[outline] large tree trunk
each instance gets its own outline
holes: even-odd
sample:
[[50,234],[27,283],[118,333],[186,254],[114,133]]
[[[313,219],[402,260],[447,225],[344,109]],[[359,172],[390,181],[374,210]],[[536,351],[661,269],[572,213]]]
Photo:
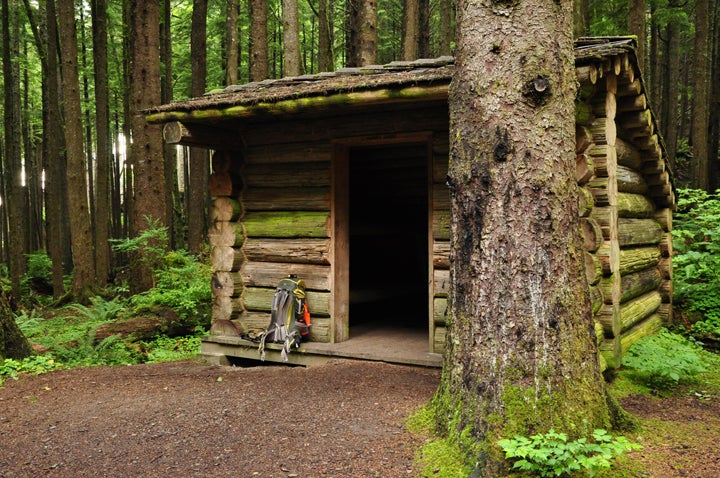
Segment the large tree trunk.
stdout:
[[108,82],[107,37],[107,9],[105,0],[95,0],[91,2],[93,37],[93,61],[95,81],[96,135],[97,138],[95,205],[95,237],[96,269],[98,280],[104,285],[108,279],[110,270],[109,228],[110,222],[109,169],[111,152],[110,137],[109,131],[110,127]]
[[[189,206],[188,215],[188,249],[195,254],[200,254],[207,228],[206,224],[208,199],[207,186],[209,174],[209,162],[208,151],[203,148],[190,148]],[[207,26],[207,0],[194,0],[191,33],[191,56],[192,60],[191,77],[191,87],[190,96],[195,97],[203,95],[206,87],[207,57],[206,46]]]
[[636,54],[640,65],[644,61],[645,57],[646,31],[646,4],[645,0],[629,0],[628,5],[628,33],[637,37],[637,43]]
[[[713,155],[717,155],[720,151],[720,3],[716,0],[712,0],[712,6],[710,10],[716,20],[713,23],[712,57],[711,86],[711,96],[712,106],[710,109],[710,130],[709,134],[710,140],[709,150]],[[709,166],[709,190],[713,191],[720,187],[720,163],[717,159],[713,159]]]
[[298,0],[282,0],[283,24],[283,47],[284,53],[283,60],[283,76],[297,76],[301,74],[302,70],[299,33]]
[[0,292],[0,361],[7,358],[19,360],[32,354],[32,348],[16,323],[7,298],[4,293]]
[[[667,67],[663,76],[664,91],[663,96],[663,111],[662,124],[664,128],[665,141],[670,168],[674,170],[679,128],[680,110],[679,112],[680,88],[680,27],[677,22],[670,21],[667,26],[666,30],[667,46]],[[678,0],[671,0],[668,6],[678,8]]]
[[267,29],[267,0],[250,0],[251,35],[250,40],[250,81],[260,81],[268,78],[268,52]]
[[66,174],[68,201],[68,206],[72,213],[68,218],[70,230],[73,265],[73,281],[72,294],[81,299],[87,296],[91,287],[96,283],[94,247],[91,226],[86,175],[87,171],[86,158],[83,149],[83,127],[81,119],[81,105],[79,85],[77,35],[75,24],[73,0],[58,0],[59,35],[62,54],[61,60],[63,105],[67,161]]
[[18,22],[20,9],[15,0],[2,0],[2,9],[4,100],[4,155],[6,180],[7,202],[9,226],[9,269],[13,295],[20,297],[20,281],[25,269],[25,243],[27,223],[25,210],[26,196],[21,177],[21,126],[19,79],[19,64],[15,61],[19,56]]
[[328,0],[318,0],[318,61],[319,71],[323,72],[328,71],[334,71],[333,35],[332,22],[332,0],[330,0],[330,5],[328,5]]
[[369,65],[377,63],[377,0],[366,0],[358,3],[358,34],[357,38],[358,42],[357,49],[359,57],[358,60],[360,66],[365,65]]
[[[160,103],[159,24],[159,2],[142,2],[138,0],[132,0],[130,7],[130,27],[131,35],[130,56],[130,76],[131,80],[130,99],[132,134],[131,158],[133,167],[134,199],[131,214],[131,236],[137,236],[148,227],[146,216],[158,220],[164,225],[165,211],[165,196],[164,163],[161,125],[148,125],[142,113],[144,109]],[[131,289],[135,292],[146,290],[153,285],[152,273],[139,257],[135,256],[133,262],[131,280]]]
[[439,36],[438,40],[439,48],[439,55],[444,56],[452,55],[452,43],[453,37],[452,22],[454,9],[453,6],[454,2],[451,0],[440,0],[439,7]]
[[574,10],[573,14],[574,24],[574,37],[580,37],[587,36],[589,32],[590,20],[590,4],[589,0],[574,0]]
[[583,269],[583,249],[577,207],[574,143],[574,107],[575,83],[572,29],[572,1],[521,0],[501,8],[467,0],[458,2],[456,71],[450,88],[451,154],[448,180],[451,198],[451,258],[448,330],[443,376],[436,400],[438,417],[452,435],[466,432],[483,444],[484,455],[475,457],[480,476],[499,476],[504,470],[505,463],[495,442],[500,438],[557,430],[575,436],[609,424],[595,341],[588,286]]
[[709,53],[710,49],[709,32],[709,0],[696,0],[695,31],[695,36],[693,60],[695,67],[693,87],[692,122],[691,137],[694,161],[693,176],[693,184],[697,187],[709,191],[709,155],[708,150],[709,140],[708,136],[709,128],[709,91],[711,72]]

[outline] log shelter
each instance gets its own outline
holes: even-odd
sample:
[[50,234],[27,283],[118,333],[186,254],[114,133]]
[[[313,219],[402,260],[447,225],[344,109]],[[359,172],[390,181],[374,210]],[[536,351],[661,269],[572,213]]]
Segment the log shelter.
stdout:
[[[214,300],[211,332],[202,345],[203,356],[225,364],[232,357],[257,359],[257,345],[240,337],[245,331],[266,327],[275,286],[285,275],[296,274],[306,281],[313,322],[311,338],[289,356],[292,363],[303,364],[340,357],[347,357],[440,367],[444,347],[449,273],[449,194],[445,183],[449,159],[448,87],[453,74],[453,57],[368,66],[232,86],[196,98],[164,105],[145,111],[148,122],[163,125],[166,142],[212,149],[212,172],[208,186],[213,199],[209,224]],[[631,343],[670,322],[672,313],[672,213],[676,199],[663,145],[641,75],[632,37],[579,38],[575,49],[578,86],[576,101],[576,176],[587,272],[602,367],[615,368]],[[268,350],[268,360],[280,361],[278,350]]]

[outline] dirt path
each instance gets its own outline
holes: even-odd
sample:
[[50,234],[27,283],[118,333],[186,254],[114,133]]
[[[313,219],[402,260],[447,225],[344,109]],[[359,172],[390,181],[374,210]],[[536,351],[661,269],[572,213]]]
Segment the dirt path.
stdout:
[[439,371],[375,363],[346,361],[312,368],[261,367],[251,368],[214,367],[190,363],[174,363],[111,368],[101,367],[59,372],[7,382],[0,390],[0,477],[83,477],[87,476],[122,477],[390,477],[413,476],[413,452],[420,444],[401,427],[405,417],[431,397],[439,382]]

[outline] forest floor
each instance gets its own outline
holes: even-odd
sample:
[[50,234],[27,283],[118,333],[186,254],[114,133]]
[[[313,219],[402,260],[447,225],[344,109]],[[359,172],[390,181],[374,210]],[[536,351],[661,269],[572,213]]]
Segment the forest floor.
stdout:
[[[0,477],[83,477],[87,476],[124,477],[184,476],[191,477],[404,477],[421,476],[413,457],[426,439],[408,432],[403,425],[405,418],[431,398],[439,382],[440,370],[355,361],[340,361],[310,368],[271,366],[245,368],[213,366],[190,362],[65,370],[7,381],[0,389]],[[626,456],[609,476],[668,477],[720,477],[720,397],[686,391],[668,398],[634,394],[620,400],[626,409],[642,421],[642,431],[628,436],[645,447]]]

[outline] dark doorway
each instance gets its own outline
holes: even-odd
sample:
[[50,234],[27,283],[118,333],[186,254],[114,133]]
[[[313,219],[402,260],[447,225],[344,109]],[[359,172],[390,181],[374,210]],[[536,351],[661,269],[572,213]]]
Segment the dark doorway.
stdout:
[[427,143],[353,147],[349,155],[349,257],[350,295],[349,321],[351,337],[357,326],[368,327],[409,328],[428,331],[428,153]]

